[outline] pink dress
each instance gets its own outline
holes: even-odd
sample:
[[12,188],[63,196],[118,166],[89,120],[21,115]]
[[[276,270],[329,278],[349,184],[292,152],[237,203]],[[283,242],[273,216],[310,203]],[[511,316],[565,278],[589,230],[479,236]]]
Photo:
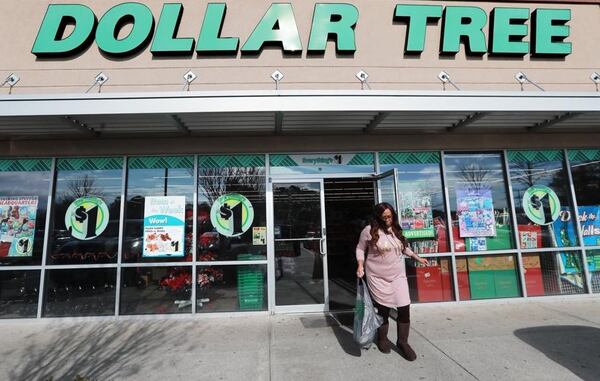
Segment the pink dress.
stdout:
[[382,305],[393,308],[405,306],[411,303],[409,293],[404,259],[405,255],[412,255],[413,253],[409,247],[405,248],[401,241],[396,238],[394,234],[385,234],[383,230],[379,230],[379,240],[375,246],[370,244],[371,237],[370,233],[371,227],[367,226],[362,230],[358,244],[356,248],[356,256],[357,260],[364,260],[366,251],[368,254],[364,266],[368,285],[371,295],[376,302]]

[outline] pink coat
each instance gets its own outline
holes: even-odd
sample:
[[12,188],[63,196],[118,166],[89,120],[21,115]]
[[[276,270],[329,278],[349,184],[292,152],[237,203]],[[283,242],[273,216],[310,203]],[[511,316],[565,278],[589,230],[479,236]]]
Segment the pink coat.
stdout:
[[[376,302],[382,305],[395,308],[411,304],[409,293],[404,258],[409,255],[413,255],[412,251],[409,247],[405,247],[392,233],[386,235],[383,230],[379,230],[379,239],[376,245],[370,245],[371,236],[370,233],[371,227],[367,226],[362,231],[356,249],[356,256],[357,260],[365,260],[365,271],[368,285],[371,295]],[[364,255],[368,253],[366,260]]]

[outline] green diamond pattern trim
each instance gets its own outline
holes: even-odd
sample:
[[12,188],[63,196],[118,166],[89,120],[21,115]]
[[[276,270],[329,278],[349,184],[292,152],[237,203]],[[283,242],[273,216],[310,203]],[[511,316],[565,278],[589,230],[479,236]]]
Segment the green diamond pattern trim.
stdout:
[[359,153],[354,156],[348,163],[348,165],[373,165],[374,163],[374,155],[371,153]]
[[568,150],[568,156],[571,163],[578,162],[583,162],[600,161],[600,150],[589,149],[587,150]]
[[274,167],[295,167],[299,165],[292,159],[292,158],[287,155],[276,154],[272,154],[271,156],[270,154],[270,165]]
[[97,157],[95,158],[62,159],[57,160],[57,166],[58,170],[70,171],[83,170],[113,170],[122,169],[123,165],[123,158],[119,157],[101,158]]
[[224,168],[247,167],[265,167],[265,157],[262,155],[212,155],[210,156],[199,156],[199,167],[204,168]]
[[508,158],[510,162],[522,163],[529,162],[536,163],[540,163],[552,161],[559,161],[563,160],[563,152],[560,150],[545,150],[543,151],[508,151]]
[[8,159],[4,160],[0,160],[0,172],[28,172],[45,171],[49,171],[51,167],[51,159],[21,159],[11,160]]
[[379,154],[380,164],[440,164],[440,156],[438,152],[383,152]]
[[157,156],[149,156],[145,157],[133,157],[128,160],[128,169],[152,169],[175,168],[193,168],[193,157],[187,156],[169,156],[165,157]]

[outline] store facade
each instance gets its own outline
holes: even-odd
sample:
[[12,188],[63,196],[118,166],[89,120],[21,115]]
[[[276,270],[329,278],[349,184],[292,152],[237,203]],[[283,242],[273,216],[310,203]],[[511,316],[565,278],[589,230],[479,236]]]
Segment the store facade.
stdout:
[[[600,65],[600,55],[594,47],[600,12],[597,3],[395,2],[391,1],[346,3],[231,1],[226,4],[100,1],[75,3],[25,0],[17,11],[2,3],[2,32],[15,38],[0,49],[0,70],[20,76],[0,98],[0,286],[0,318],[23,318],[224,313],[262,311],[275,313],[346,310],[354,306],[356,240],[375,202],[393,203],[413,249],[431,261],[427,267],[407,262],[411,298],[417,303],[600,293],[600,98],[591,75]],[[517,72],[526,73],[524,83],[514,79]],[[285,75],[275,81],[270,74],[276,70]],[[98,71],[109,80],[98,82]],[[446,71],[446,82],[437,78]]]

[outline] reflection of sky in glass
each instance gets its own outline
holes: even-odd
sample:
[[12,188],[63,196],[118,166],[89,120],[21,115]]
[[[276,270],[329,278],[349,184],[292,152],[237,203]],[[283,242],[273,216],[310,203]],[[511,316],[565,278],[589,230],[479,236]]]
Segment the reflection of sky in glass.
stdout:
[[[87,170],[83,171],[58,171],[57,175],[56,192],[57,203],[66,200],[71,200],[85,192],[85,195],[102,197],[107,204],[114,202],[115,198],[119,197],[122,189],[122,170]],[[87,184],[84,184],[87,180]]]
[[487,187],[491,188],[493,197],[494,209],[498,209],[509,208],[507,197],[506,185],[504,177],[503,162],[501,155],[498,153],[491,153],[487,154],[445,154],[446,171],[449,190],[450,205],[454,213],[456,206],[456,188],[472,186]]
[[139,196],[163,196],[184,195],[191,198],[193,195],[193,184],[194,182],[192,174],[193,169],[179,169],[130,169],[128,175],[127,190],[128,198]]
[[25,196],[30,195],[47,196],[49,190],[50,172],[0,172],[0,196]]

